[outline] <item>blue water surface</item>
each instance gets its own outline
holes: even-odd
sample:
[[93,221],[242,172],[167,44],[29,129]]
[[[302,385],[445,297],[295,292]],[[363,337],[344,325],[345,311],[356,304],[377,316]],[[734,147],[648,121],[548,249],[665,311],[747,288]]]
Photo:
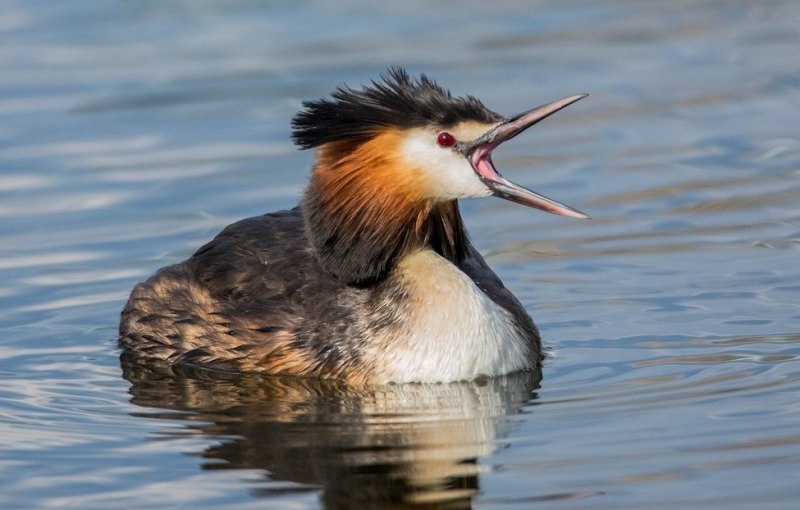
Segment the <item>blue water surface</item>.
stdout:
[[[353,509],[424,508],[547,509],[790,509],[800,500],[800,100],[800,3],[789,0],[764,1],[430,2],[76,1],[0,1],[0,507],[5,509],[302,508]],[[494,157],[507,178],[587,211],[591,222],[555,217],[497,199],[465,201],[461,207],[474,242],[538,322],[550,355],[541,373],[446,385],[409,385],[355,390],[329,383],[180,369],[120,356],[115,343],[118,314],[132,286],[162,266],[183,259],[231,221],[296,204],[313,156],[291,146],[289,123],[303,100],[326,96],[339,83],[367,83],[391,64],[429,74],[458,94],[472,93],[498,112],[509,115],[566,95],[588,92],[592,95],[507,144]]]

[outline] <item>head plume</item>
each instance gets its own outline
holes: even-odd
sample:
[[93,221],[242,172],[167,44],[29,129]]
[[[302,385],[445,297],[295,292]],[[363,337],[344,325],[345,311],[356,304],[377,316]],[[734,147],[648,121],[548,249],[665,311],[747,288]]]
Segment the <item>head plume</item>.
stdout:
[[330,98],[303,102],[303,109],[292,119],[293,139],[297,145],[305,149],[344,139],[361,140],[371,137],[378,131],[387,127],[410,128],[428,125],[450,126],[462,121],[473,120],[488,124],[500,120],[501,116],[485,107],[479,100],[471,96],[456,97],[423,74],[413,80],[403,68],[393,67],[383,74],[380,80],[357,90],[344,85],[337,88]]

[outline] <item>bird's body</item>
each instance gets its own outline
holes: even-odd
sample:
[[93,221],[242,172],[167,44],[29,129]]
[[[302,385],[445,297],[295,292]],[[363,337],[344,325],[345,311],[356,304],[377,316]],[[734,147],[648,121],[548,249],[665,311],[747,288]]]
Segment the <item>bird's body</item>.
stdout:
[[[343,379],[353,384],[455,381],[508,373],[533,367],[541,361],[540,338],[534,322],[470,243],[457,204],[456,198],[494,194],[566,215],[581,216],[575,211],[515,186],[496,174],[490,159],[492,149],[529,125],[515,126],[521,116],[506,122],[472,98],[454,98],[424,77],[415,83],[399,70],[393,70],[383,83],[360,91],[339,88],[332,101],[306,103],[307,110],[295,119],[295,139],[302,147],[319,147],[310,183],[299,207],[233,223],[186,261],[164,268],[134,289],[121,317],[119,343],[124,349],[174,362],[237,370]],[[403,99],[420,115],[403,114]],[[417,104],[408,95],[419,94]],[[538,111],[536,121],[548,115]]]
[[506,373],[530,367],[538,361],[539,339],[535,326],[519,303],[469,244],[461,260],[450,260],[432,247],[423,247],[403,257],[379,283],[361,286],[347,285],[320,268],[306,237],[300,208],[237,221],[185,262],[165,268],[135,289],[123,314],[123,345],[141,352],[177,362],[238,369],[338,378],[354,382],[468,380],[483,374]]

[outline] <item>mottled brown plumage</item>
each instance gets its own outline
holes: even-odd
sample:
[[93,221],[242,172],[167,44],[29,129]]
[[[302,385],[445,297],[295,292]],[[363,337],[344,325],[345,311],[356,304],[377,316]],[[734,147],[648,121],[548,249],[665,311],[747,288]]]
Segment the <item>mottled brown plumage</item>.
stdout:
[[[393,349],[387,332],[398,326],[396,312],[404,306],[405,295],[400,275],[391,275],[371,285],[349,285],[322,269],[305,235],[301,208],[241,220],[228,227],[186,261],[163,269],[134,289],[123,311],[120,326],[120,345],[125,349],[177,363],[208,366],[229,370],[242,370],[343,379],[358,384],[375,380],[374,363],[361,354],[370,347],[378,350]],[[467,240],[456,202],[451,202],[432,211],[412,245],[425,243],[447,258],[473,279],[486,294],[510,312],[521,335],[529,339],[531,367],[539,360],[539,336],[533,323],[523,308]]]

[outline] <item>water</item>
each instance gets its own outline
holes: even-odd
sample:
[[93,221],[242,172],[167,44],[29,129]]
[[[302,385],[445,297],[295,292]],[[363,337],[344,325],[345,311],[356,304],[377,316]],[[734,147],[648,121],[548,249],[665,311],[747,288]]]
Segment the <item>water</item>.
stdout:
[[[787,509],[800,498],[800,129],[797,122],[800,99],[800,4],[792,1],[566,2],[377,3],[373,2],[74,2],[1,2],[0,29],[0,507],[9,509],[80,508],[566,508]],[[509,178],[591,213],[593,221],[560,219],[493,198],[463,203],[466,222],[478,247],[537,320],[551,354],[541,373],[463,384],[348,390],[338,385],[182,370],[120,358],[114,344],[118,313],[131,287],[160,266],[182,259],[233,220],[294,205],[312,157],[289,144],[289,121],[303,99],[325,96],[339,82],[365,83],[391,63],[429,73],[458,93],[472,93],[506,115],[564,96],[588,91],[590,96],[499,150],[495,163]]]

